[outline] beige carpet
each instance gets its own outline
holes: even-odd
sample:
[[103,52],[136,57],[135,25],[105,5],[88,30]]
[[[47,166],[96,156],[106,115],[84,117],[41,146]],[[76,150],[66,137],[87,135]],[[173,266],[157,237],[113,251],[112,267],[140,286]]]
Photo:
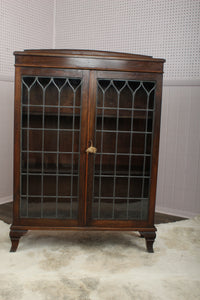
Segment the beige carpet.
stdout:
[[200,299],[200,216],[190,220],[158,225],[158,233],[154,246],[155,254],[150,254],[146,252],[144,239],[138,238],[137,233],[101,232],[30,232],[22,238],[17,253],[9,253],[10,241],[8,237],[9,231],[8,225],[0,221],[0,300],[86,300],[123,300],[130,299],[153,300],[157,299],[184,300]]

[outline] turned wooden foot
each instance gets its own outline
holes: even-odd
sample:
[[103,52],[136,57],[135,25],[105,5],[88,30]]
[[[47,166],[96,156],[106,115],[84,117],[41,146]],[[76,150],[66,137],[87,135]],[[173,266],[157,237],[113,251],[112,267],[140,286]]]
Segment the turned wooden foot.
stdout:
[[12,245],[11,246],[10,252],[16,252],[19,242],[19,240],[22,236],[26,234],[27,230],[19,230],[11,229],[10,232],[10,237]]
[[153,244],[156,237],[156,233],[154,232],[140,232],[140,236],[145,238],[147,251],[150,253],[153,253],[154,252],[153,248]]

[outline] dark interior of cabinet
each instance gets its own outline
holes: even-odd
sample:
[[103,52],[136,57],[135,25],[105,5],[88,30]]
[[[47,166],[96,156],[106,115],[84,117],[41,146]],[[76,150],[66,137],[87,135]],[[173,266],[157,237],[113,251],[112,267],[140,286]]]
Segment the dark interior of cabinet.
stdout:
[[[81,95],[82,81],[78,78],[30,77],[26,76],[22,79],[21,140],[21,217],[72,219],[76,219],[78,215],[79,195],[80,141],[81,131]],[[151,170],[155,88],[155,82],[144,81],[99,79],[97,84],[95,137],[94,142],[97,152],[94,156],[94,166],[92,212],[92,219],[137,219],[142,220],[147,219],[149,200],[149,194]]]

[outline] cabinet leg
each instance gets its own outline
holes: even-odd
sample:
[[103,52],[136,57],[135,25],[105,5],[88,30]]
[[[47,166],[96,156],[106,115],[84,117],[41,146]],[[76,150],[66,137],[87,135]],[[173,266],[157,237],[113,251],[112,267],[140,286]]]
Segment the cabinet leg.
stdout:
[[19,230],[11,229],[10,232],[10,237],[12,245],[11,246],[10,252],[16,252],[19,242],[19,240],[22,236],[26,234],[27,230]]
[[153,244],[156,237],[156,233],[154,232],[140,232],[140,236],[145,238],[147,251],[150,253],[153,253],[154,252],[153,248]]

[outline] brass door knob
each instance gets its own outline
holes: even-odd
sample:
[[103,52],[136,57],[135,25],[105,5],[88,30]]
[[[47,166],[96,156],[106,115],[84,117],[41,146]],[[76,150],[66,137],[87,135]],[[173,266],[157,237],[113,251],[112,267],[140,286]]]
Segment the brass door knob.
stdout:
[[96,153],[97,152],[97,148],[93,147],[93,143],[91,139],[90,142],[90,147],[86,149],[86,153],[89,153],[87,154],[92,153]]

